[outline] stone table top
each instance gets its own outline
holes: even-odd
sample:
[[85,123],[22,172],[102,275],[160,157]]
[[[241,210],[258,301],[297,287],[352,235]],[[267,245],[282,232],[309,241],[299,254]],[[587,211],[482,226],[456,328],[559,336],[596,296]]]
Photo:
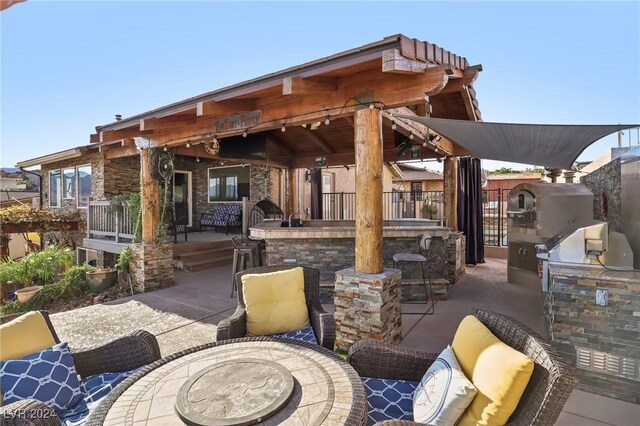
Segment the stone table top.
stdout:
[[[353,368],[332,352],[320,346],[290,339],[271,337],[257,337],[231,340],[200,346],[165,358],[144,368],[138,373],[129,378],[107,396],[90,417],[87,424],[122,425],[170,425],[183,424],[174,407],[179,389],[187,382],[212,367],[234,361],[242,362],[253,359],[271,362],[286,369],[294,379],[293,394],[286,404],[272,416],[261,422],[244,423],[269,426],[274,425],[365,425],[367,412],[366,399],[361,380]],[[238,403],[238,399],[229,396],[230,383],[212,384],[207,398],[228,397],[226,403]]]

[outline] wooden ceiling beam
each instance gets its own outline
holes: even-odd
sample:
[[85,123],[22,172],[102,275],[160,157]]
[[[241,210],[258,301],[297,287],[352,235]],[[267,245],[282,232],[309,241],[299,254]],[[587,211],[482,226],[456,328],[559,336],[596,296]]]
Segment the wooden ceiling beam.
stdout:
[[314,131],[310,130],[306,128],[301,128],[302,131],[309,140],[319,147],[328,154],[332,154],[336,151],[322,138]]
[[[299,97],[295,96],[283,96],[275,98],[259,98],[255,100],[255,109],[262,109],[262,122],[250,128],[248,132],[253,133],[278,129],[284,124],[288,126],[305,124],[326,119],[327,115],[334,119],[353,115],[356,110],[363,106],[355,100],[362,99],[361,103],[375,101],[377,106],[384,104],[386,108],[391,108],[424,102],[425,96],[436,94],[446,86],[450,72],[449,66],[438,66],[427,69],[424,73],[407,75],[397,74],[392,75],[382,73],[378,70],[368,70],[340,79],[337,91]],[[162,144],[176,140],[185,141],[211,132],[212,116],[207,119],[199,119],[195,125],[157,131],[153,138]],[[226,137],[240,135],[247,129],[237,128],[218,133],[217,137]]]
[[294,155],[294,151],[289,147],[283,139],[278,136],[274,135],[273,133],[269,133],[267,137],[267,139],[271,141],[274,146],[278,149],[284,152],[289,156],[293,156]]
[[133,139],[127,139],[123,141],[123,145],[117,147],[104,152],[104,159],[111,159],[139,155],[139,152],[136,147]]
[[337,90],[338,80],[337,78],[307,77],[309,78],[295,77],[288,77],[283,79],[282,91],[282,95],[308,95],[322,93]]
[[196,124],[196,117],[191,115],[178,115],[176,116],[170,116],[159,118],[148,118],[140,120],[140,130],[152,130],[168,128],[174,127],[178,127],[184,125]]
[[196,117],[213,116],[220,116],[231,115],[253,110],[255,109],[255,99],[227,99],[229,100],[217,101],[201,101],[196,104]]
[[[341,153],[325,155],[326,161],[326,166],[335,166],[355,164],[355,152],[348,153]],[[316,162],[317,155],[315,156],[297,156],[290,161],[291,168],[312,168],[317,167]],[[395,149],[383,149],[383,161],[387,162],[398,161],[397,150]]]

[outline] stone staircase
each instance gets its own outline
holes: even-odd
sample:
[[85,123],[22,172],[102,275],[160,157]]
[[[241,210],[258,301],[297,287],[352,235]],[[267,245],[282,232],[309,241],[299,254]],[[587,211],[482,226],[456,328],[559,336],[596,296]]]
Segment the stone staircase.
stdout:
[[220,266],[231,265],[233,256],[233,245],[230,239],[225,241],[205,242],[190,242],[178,244],[174,244],[173,249],[174,265],[183,270],[194,272]]

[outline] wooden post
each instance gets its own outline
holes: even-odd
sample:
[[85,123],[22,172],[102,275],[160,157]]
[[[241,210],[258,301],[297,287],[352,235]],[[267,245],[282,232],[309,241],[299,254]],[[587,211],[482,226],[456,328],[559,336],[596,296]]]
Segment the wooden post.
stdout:
[[444,161],[444,202],[443,215],[446,222],[446,226],[450,228],[454,231],[458,231],[457,222],[457,193],[458,181],[457,177],[458,173],[458,165],[456,157],[447,157]]
[[287,215],[291,214],[296,212],[297,200],[297,196],[296,189],[298,186],[297,178],[298,176],[297,170],[290,168],[287,171],[287,188],[288,196],[286,202],[286,206],[285,210]]
[[382,197],[383,188],[382,177],[383,172],[382,163],[383,154],[382,145],[382,119],[380,109],[363,109],[357,111],[354,116],[354,134],[356,171],[355,176],[356,202],[355,231],[355,268],[357,273],[377,274],[383,271],[383,220]]
[[141,165],[141,169],[142,197],[141,201],[142,219],[142,239],[144,244],[154,244],[156,235],[156,229],[159,223],[160,217],[160,200],[159,187],[157,183],[153,178],[151,173],[150,152],[148,149],[140,149]]

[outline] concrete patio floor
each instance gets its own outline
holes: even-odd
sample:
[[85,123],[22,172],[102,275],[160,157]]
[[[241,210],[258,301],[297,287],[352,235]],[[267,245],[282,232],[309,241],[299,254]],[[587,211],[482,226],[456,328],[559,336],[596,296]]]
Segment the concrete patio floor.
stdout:
[[[111,302],[52,315],[52,322],[62,341],[68,341],[72,347],[92,345],[137,329],[145,329],[157,336],[163,356],[197,345],[213,341],[217,323],[232,313],[236,305],[235,298],[230,297],[231,286],[230,282],[231,268],[227,266],[193,273],[176,271],[176,286]],[[425,316],[412,314],[424,311],[426,305],[403,305],[403,346],[428,351],[439,352],[450,342],[461,319],[474,307],[490,309],[516,318],[542,334],[544,330],[540,289],[506,283],[506,260],[488,259],[485,264],[467,268],[467,275],[450,289],[448,300],[437,302],[434,315]],[[612,425],[633,426],[640,424],[640,406],[574,389],[557,423],[566,426]],[[333,310],[333,305],[325,305],[326,310]]]

